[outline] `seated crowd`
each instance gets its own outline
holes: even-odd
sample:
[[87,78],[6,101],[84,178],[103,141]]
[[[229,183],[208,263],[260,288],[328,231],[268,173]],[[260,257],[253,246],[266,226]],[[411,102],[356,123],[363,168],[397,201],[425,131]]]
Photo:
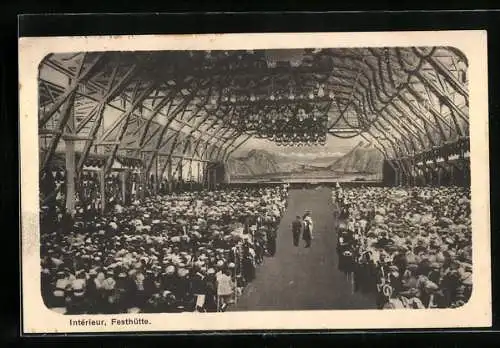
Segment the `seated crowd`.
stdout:
[[274,255],[276,233],[282,215],[285,209],[288,189],[284,184],[270,188],[189,192],[145,198],[126,207],[117,204],[111,212],[100,216],[94,208],[90,214],[86,206],[80,206],[71,214],[54,213],[55,207],[41,207],[41,287],[44,301],[49,308],[70,314],[95,313],[211,311],[225,310],[242,288],[255,277],[255,266],[263,261],[265,255]]
[[339,210],[341,220],[337,250],[339,257],[339,268],[352,278],[355,291],[375,294],[378,308],[453,308],[461,306],[467,302],[471,295],[472,287],[472,262],[470,189],[461,187],[428,187],[394,188],[366,187],[360,188],[337,188],[332,194]]

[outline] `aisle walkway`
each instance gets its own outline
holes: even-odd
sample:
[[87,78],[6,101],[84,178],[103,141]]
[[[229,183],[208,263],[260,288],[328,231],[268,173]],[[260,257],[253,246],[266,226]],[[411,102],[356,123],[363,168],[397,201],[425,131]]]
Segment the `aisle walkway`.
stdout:
[[[331,201],[331,191],[327,187],[308,190],[294,190],[290,191],[288,209],[283,218],[278,233],[277,251],[275,257],[266,258],[265,263],[258,268],[256,279],[246,287],[237,304],[231,307],[231,311],[260,310],[363,309],[370,309],[375,308],[374,299],[358,293],[352,293],[350,282],[346,280],[344,274],[338,271],[337,265],[336,246],[336,234],[333,229],[334,224],[333,207]],[[297,214],[302,215],[305,210],[311,210],[315,224],[314,229],[314,240],[310,249],[303,248],[303,240],[299,248],[294,247],[292,241],[291,224]]]

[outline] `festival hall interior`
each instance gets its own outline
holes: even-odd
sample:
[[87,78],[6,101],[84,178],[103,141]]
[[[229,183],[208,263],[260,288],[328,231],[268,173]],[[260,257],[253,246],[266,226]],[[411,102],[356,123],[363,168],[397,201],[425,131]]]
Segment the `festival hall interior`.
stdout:
[[55,53],[45,57],[39,66],[38,95],[40,254],[40,293],[46,307],[61,314],[166,313],[244,311],[456,308],[466,304],[472,293],[472,244],[470,180],[468,58],[454,47],[366,47],[362,48],[158,51],[114,51]]

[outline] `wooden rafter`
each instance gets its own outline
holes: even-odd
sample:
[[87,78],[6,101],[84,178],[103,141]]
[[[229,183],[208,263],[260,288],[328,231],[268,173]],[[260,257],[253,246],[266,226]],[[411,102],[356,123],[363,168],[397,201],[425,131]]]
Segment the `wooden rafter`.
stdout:
[[[136,65],[132,65],[124,76],[118,81],[116,81],[116,76],[119,66],[117,63],[108,82],[108,85],[105,94],[102,98],[97,106],[97,109],[95,113],[97,116],[90,131],[90,136],[94,139],[97,135],[98,130],[101,125],[104,115],[105,109],[110,100],[114,99],[125,88],[136,69]],[[90,151],[92,145],[94,145],[94,140],[87,141],[82,152],[82,155],[77,166],[77,176],[82,170],[85,162]]]
[[91,77],[91,75],[94,71],[94,69],[102,57],[102,54],[98,54],[89,64],[84,72],[83,70],[85,66],[86,55],[83,56],[79,66],[76,72],[75,77],[65,91],[57,100],[51,107],[48,111],[43,114],[39,120],[39,128],[42,128],[53,115],[69,98],[74,96],[75,92],[78,87],[80,83]]
[[[157,81],[150,81],[142,91],[138,93],[136,97],[133,101],[129,108],[122,116],[123,121],[120,128],[117,141],[121,142],[124,135],[125,134],[130,116],[132,115],[134,111],[152,91]],[[119,148],[119,144],[114,144],[116,145],[112,145],[112,150],[110,155],[109,155],[104,169],[105,173],[108,173],[116,156],[117,152]],[[138,85],[142,82],[137,82],[136,85]]]

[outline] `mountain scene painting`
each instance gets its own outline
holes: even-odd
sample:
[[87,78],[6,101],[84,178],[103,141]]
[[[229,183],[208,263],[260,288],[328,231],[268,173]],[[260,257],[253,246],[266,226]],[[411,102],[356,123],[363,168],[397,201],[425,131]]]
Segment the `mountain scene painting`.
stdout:
[[231,158],[227,165],[228,170],[232,180],[259,180],[263,179],[272,180],[287,180],[306,176],[311,178],[324,180],[333,179],[337,181],[368,180],[375,180],[382,175],[383,154],[370,143],[360,141],[346,152],[300,152],[290,153],[276,152],[271,149],[252,149]]

